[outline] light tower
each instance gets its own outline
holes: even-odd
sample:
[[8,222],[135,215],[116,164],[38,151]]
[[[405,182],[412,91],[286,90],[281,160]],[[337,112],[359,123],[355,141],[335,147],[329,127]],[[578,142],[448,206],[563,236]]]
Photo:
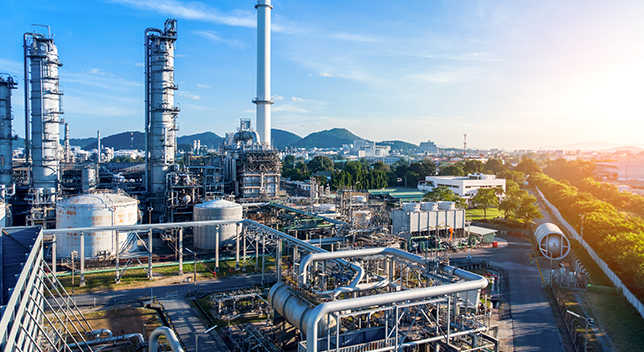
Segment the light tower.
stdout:
[[256,119],[257,131],[260,137],[260,142],[265,145],[271,145],[271,104],[275,103],[271,99],[271,66],[270,62],[271,40],[271,11],[272,9],[271,0],[258,0],[255,7],[257,10],[257,53],[258,57],[257,64],[257,96],[253,101],[256,105]]

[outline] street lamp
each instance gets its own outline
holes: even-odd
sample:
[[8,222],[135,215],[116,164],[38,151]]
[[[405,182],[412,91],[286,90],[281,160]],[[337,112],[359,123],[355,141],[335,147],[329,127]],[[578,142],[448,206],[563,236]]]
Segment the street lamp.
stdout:
[[196,253],[193,251],[187,248],[185,248],[187,251],[193,254],[194,261],[193,264],[194,274],[193,279],[195,287],[196,285]]
[[199,350],[198,339],[201,335],[209,333],[211,331],[217,327],[217,325],[215,325],[213,326],[202,333],[197,333],[195,336],[195,352],[198,352]]

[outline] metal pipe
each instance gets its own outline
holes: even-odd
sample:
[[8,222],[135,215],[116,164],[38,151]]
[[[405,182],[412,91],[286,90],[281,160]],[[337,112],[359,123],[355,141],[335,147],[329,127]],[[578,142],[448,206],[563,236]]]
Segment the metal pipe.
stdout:
[[307,352],[317,352],[318,324],[323,317],[331,313],[347,310],[353,310],[366,307],[387,305],[388,304],[410,300],[447,295],[454,293],[481,289],[486,287],[488,283],[487,279],[479,275],[455,268],[446,265],[442,270],[457,276],[467,281],[461,282],[397,292],[379,295],[362,297],[351,299],[327,302],[319,305],[303,317],[303,324],[306,328],[307,344],[306,343]]
[[104,338],[100,338],[95,340],[84,342],[68,344],[67,346],[70,348],[81,348],[85,346],[89,346],[94,345],[117,341],[122,341],[127,340],[131,338],[137,338],[139,343],[143,343],[144,341],[143,335],[139,333],[135,333],[123,335],[116,336],[112,337],[111,335],[111,331],[107,329],[101,329],[106,330],[110,332],[110,337]]
[[158,338],[161,336],[165,336],[173,352],[184,352],[183,348],[182,348],[180,343],[173,330],[164,326],[162,326],[155,329],[150,335],[148,343],[148,352],[156,352],[157,348]]

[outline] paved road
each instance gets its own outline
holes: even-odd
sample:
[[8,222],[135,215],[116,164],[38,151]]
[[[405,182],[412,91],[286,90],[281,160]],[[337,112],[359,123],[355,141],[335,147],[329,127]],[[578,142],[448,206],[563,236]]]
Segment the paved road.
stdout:
[[[514,351],[564,351],[563,344],[544,290],[543,284],[536,264],[530,263],[529,256],[531,248],[530,241],[523,238],[508,237],[505,239],[501,238],[500,248],[489,248],[472,251],[469,255],[489,260],[492,265],[502,268],[508,272],[510,288],[510,301],[513,331],[513,339]],[[451,255],[455,258],[467,256],[468,252]]]
[[[199,313],[187,303],[185,298],[189,293],[200,292],[208,292],[223,291],[248,287],[261,282],[261,274],[254,275],[244,275],[233,278],[216,279],[194,283],[156,287],[148,288],[127,289],[115,291],[107,291],[78,295],[73,298],[77,305],[82,308],[96,305],[104,307],[120,304],[134,303],[144,298],[149,299],[152,293],[164,307],[174,326],[176,331],[186,348],[188,352],[195,351],[195,334],[201,334],[207,329],[197,317]],[[218,334],[211,332],[210,336],[200,335],[199,340],[199,351],[224,351],[228,350]]]

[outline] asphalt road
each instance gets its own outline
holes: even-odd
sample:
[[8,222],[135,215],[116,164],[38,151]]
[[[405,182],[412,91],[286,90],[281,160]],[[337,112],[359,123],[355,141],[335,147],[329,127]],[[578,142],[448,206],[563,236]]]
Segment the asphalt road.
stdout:
[[512,321],[514,351],[564,351],[563,344],[544,290],[543,283],[536,264],[530,262],[529,256],[531,245],[529,239],[510,237],[500,238],[500,248],[488,248],[455,254],[450,257],[461,258],[470,255],[474,258],[482,258],[488,260],[492,265],[502,268],[508,273],[510,290],[510,305]]

